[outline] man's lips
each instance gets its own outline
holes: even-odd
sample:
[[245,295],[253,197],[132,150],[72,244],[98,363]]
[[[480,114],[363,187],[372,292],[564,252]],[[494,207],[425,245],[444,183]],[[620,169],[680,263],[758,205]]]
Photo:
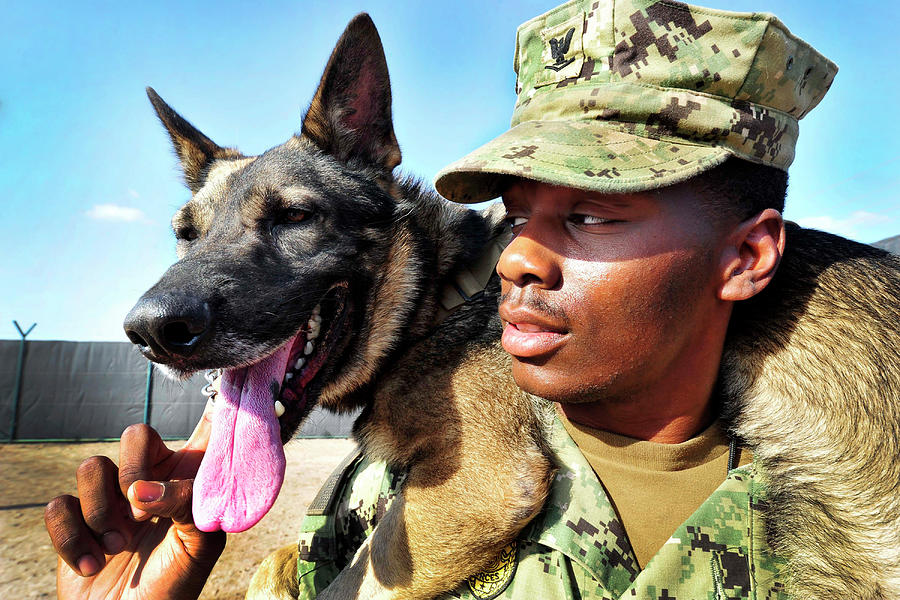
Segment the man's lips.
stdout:
[[536,357],[557,350],[559,346],[563,344],[568,337],[569,333],[565,327],[525,307],[510,307],[506,305],[500,305],[500,315],[505,324],[501,340],[503,348],[514,357],[525,358]]

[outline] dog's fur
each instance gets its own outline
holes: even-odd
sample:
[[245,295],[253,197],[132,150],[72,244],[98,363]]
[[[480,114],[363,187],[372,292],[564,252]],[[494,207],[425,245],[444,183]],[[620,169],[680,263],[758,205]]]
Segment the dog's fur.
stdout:
[[769,511],[767,517],[768,532],[774,546],[788,558],[792,592],[796,598],[849,598],[870,600],[900,598],[900,296],[900,258],[882,250],[825,233],[788,226],[786,252],[772,285],[757,298],[738,304],[733,315],[720,378],[733,431],[752,448],[767,477]]
[[[332,55],[299,135],[255,158],[216,145],[149,93],[180,157],[193,198],[174,219],[181,259],[148,294],[172,290],[202,295],[216,313],[215,328],[191,357],[169,362],[178,373],[250,363],[278,347],[304,323],[312,306],[340,281],[349,286],[351,332],[332,352],[331,359],[309,389],[321,405],[340,411],[366,406],[355,432],[366,452],[410,470],[403,492],[353,561],[321,597],[429,598],[483,569],[538,511],[546,495],[552,469],[544,443],[542,410],[510,380],[508,356],[500,349],[496,278],[480,296],[434,327],[440,294],[459,268],[471,262],[503,227],[498,213],[480,214],[448,204],[412,182],[392,176],[400,157],[390,118],[390,91],[380,41],[367,16],[353,20]],[[721,372],[721,386],[734,431],[750,446],[768,476],[770,533],[777,548],[788,557],[792,592],[799,598],[900,598],[899,394],[900,390],[900,261],[886,253],[830,235],[791,227],[784,259],[771,288],[735,309]],[[249,595],[289,597],[296,584],[296,548],[288,548],[265,560]],[[278,216],[294,205],[311,210],[302,227],[285,224]],[[285,441],[306,414],[289,410],[281,422]]]

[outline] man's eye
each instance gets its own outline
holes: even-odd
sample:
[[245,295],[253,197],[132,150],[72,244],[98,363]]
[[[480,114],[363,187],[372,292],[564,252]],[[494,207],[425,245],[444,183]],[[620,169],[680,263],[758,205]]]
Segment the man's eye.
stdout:
[[510,227],[514,229],[522,226],[527,222],[527,218],[511,216],[506,218],[506,221]]
[[570,220],[574,223],[580,225],[598,225],[614,223],[619,221],[593,215],[581,214],[572,214]]

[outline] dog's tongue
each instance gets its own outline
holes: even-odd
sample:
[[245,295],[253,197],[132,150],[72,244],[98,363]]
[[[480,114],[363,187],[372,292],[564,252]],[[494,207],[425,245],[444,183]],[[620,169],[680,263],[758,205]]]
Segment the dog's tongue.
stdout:
[[289,342],[272,355],[251,366],[227,371],[223,374],[208,446],[195,480],[193,491],[193,515],[196,526],[203,531],[241,532],[255,525],[270,509],[280,491],[285,471],[285,457],[280,434],[280,426],[273,407],[285,373],[291,346]]

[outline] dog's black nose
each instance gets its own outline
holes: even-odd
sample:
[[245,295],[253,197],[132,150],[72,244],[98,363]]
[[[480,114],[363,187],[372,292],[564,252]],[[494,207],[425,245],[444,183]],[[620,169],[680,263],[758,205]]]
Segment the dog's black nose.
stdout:
[[157,357],[172,356],[186,357],[192,353],[211,328],[212,316],[208,304],[200,299],[186,295],[166,294],[141,298],[124,319],[124,328],[127,336],[146,355],[151,354]]

